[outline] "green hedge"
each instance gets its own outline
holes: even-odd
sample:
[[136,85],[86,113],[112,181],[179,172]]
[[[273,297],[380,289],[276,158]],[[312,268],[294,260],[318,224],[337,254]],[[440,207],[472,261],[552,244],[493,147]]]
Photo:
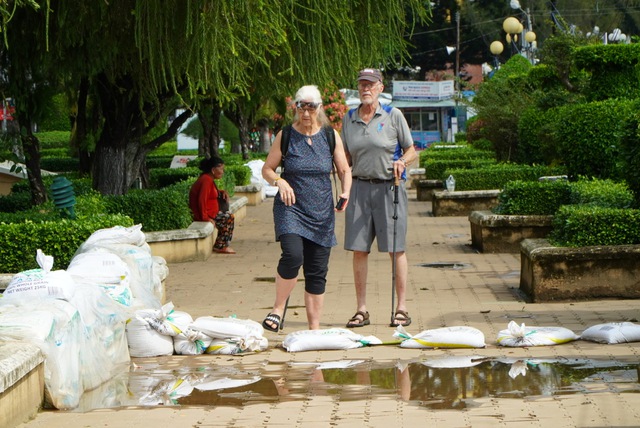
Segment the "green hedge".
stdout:
[[469,169],[482,168],[491,165],[496,164],[496,159],[426,159],[422,166],[425,170],[425,178],[433,180],[443,180],[448,177],[447,170],[452,169]]
[[510,215],[553,215],[563,205],[588,205],[612,208],[630,208],[634,202],[634,196],[625,183],[617,183],[610,180],[591,180],[583,179],[576,182],[569,182],[564,180],[550,181],[511,181],[506,184],[499,197],[499,204],[493,211],[499,214]]
[[565,180],[547,181],[521,181],[517,180],[506,183],[503,190],[499,196],[499,204],[494,210],[495,213],[505,215],[553,215],[562,205],[570,204],[571,192],[571,186],[569,182]]
[[571,183],[572,192],[571,197],[571,204],[589,205],[596,206],[614,208],[630,208],[634,203],[634,195],[626,183],[615,182],[611,180],[604,180],[595,179],[591,180],[582,180]]
[[184,191],[182,187],[169,187],[157,190],[146,189],[138,190],[133,190],[122,196],[104,196],[108,213],[119,213],[132,218],[135,224],[141,224],[144,232],[179,229],[185,229],[191,224],[192,220],[191,212],[188,206],[188,191]]
[[39,141],[42,149],[57,148],[66,148],[68,149],[70,141],[70,131],[51,131],[47,132],[40,132],[35,134]]
[[42,158],[40,162],[41,169],[48,171],[55,172],[64,172],[79,171],[79,161],[77,158],[67,157],[52,157]]
[[553,218],[553,229],[548,239],[555,245],[574,247],[590,246],[640,244],[640,210],[634,209],[609,208],[605,207],[578,205],[567,205],[560,208]]
[[37,268],[36,255],[37,249],[40,249],[46,254],[54,257],[54,269],[66,269],[73,256],[82,243],[96,230],[113,227],[118,225],[128,227],[134,224],[131,218],[123,215],[102,215],[78,220],[66,220],[35,222],[28,220],[18,223],[0,223],[0,239],[3,245],[0,251],[0,272],[19,272],[30,269]]
[[419,155],[421,164],[429,159],[495,159],[495,154],[493,151],[485,150],[481,150],[468,146],[460,147],[432,146],[429,148],[421,151]]
[[517,180],[526,181],[537,181],[539,177],[561,175],[565,173],[565,169],[561,167],[537,166],[533,166],[505,163],[500,163],[495,165],[491,165],[473,169],[450,169],[445,171],[444,176],[452,175],[456,181],[456,190],[480,190],[503,189],[508,182]]

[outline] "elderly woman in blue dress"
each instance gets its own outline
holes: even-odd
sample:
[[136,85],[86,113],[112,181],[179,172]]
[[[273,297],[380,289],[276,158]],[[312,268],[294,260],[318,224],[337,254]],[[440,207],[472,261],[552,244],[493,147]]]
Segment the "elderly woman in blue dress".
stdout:
[[[331,248],[337,244],[334,230],[335,224],[335,211],[343,212],[348,202],[352,179],[344,148],[339,134],[332,129],[326,131],[329,122],[324,112],[321,95],[317,87],[311,85],[300,87],[294,98],[295,114],[284,156],[282,143],[283,130],[277,134],[262,170],[263,179],[279,188],[275,196],[273,209],[276,241],[280,242],[282,252],[277,268],[275,301],[272,309],[263,322],[264,329],[276,332],[280,330],[287,300],[296,284],[300,268],[303,268],[305,283],[305,304],[309,329],[319,329]],[[331,174],[334,167],[340,180],[341,186],[339,197],[347,201],[336,210],[332,191]],[[282,165],[282,175],[277,174],[277,167]],[[336,144],[332,148],[332,138]]]

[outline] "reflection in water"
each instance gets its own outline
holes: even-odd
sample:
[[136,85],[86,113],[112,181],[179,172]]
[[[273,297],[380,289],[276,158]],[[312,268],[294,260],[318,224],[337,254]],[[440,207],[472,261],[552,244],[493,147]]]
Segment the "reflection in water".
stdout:
[[185,405],[212,406],[242,406],[260,402],[303,400],[315,395],[328,395],[339,401],[353,401],[386,397],[411,402],[432,409],[465,409],[467,400],[488,397],[523,399],[527,397],[567,394],[587,394],[597,384],[599,391],[622,392],[640,392],[639,376],[640,364],[592,360],[511,360],[469,356],[403,362],[399,361],[380,362],[368,360],[355,360],[324,363],[304,363],[276,364],[265,367],[180,366],[170,370],[156,364],[140,365],[83,396],[77,412],[100,408],[130,406],[162,406]]

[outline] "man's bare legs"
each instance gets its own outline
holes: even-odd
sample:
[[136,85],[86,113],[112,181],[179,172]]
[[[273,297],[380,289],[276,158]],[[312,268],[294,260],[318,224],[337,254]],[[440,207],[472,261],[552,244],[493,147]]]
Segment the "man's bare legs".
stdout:
[[[408,262],[405,252],[396,252],[395,285],[397,300],[396,310],[406,311],[406,288],[408,273]],[[393,253],[389,253],[391,262],[393,262]]]

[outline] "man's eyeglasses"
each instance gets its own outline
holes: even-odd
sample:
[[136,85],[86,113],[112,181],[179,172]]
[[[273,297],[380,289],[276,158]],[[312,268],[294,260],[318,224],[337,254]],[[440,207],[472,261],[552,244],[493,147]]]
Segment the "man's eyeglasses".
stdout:
[[314,111],[318,108],[320,104],[319,103],[307,102],[300,101],[296,102],[296,107],[301,110],[310,111]]

